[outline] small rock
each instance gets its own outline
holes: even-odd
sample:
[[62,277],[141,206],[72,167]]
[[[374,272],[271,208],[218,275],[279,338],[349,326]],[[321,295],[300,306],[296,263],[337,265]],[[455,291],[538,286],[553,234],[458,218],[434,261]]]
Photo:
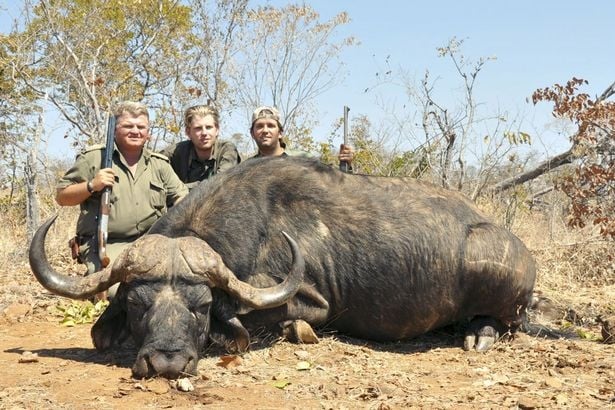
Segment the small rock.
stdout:
[[194,387],[191,382],[188,378],[181,378],[177,380],[177,384],[176,386],[177,390],[185,392],[189,392],[194,390]]
[[525,397],[520,397],[517,405],[518,405],[519,409],[526,410],[531,410],[540,407],[540,406],[541,405],[531,398]]
[[568,404],[569,403],[569,399],[568,396],[562,393],[561,394],[557,394],[554,398],[558,406],[564,406]]
[[549,377],[544,380],[545,385],[556,389],[561,389],[563,385],[562,381],[554,377]]
[[8,306],[2,313],[10,321],[14,321],[25,316],[29,313],[31,309],[30,305],[22,304],[15,303]]
[[301,371],[305,370],[309,370],[311,368],[311,364],[307,361],[301,361],[297,363],[296,368],[296,369]]
[[303,360],[307,360],[309,357],[310,356],[308,352],[304,350],[297,350],[299,351],[295,351],[294,354],[298,359]]
[[37,353],[33,353],[29,351],[24,351],[20,357],[18,361],[20,363],[30,363],[37,362],[39,361]]

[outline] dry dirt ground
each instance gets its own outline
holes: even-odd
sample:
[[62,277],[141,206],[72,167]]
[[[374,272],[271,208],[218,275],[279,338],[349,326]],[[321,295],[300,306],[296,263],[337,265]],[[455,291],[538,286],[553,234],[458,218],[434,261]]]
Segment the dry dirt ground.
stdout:
[[320,344],[298,345],[258,335],[250,352],[240,357],[228,356],[218,348],[211,348],[199,364],[199,376],[187,379],[189,385],[183,387],[163,379],[132,380],[130,368],[136,352],[130,345],[121,351],[105,354],[94,351],[89,335],[91,325],[61,326],[56,305],[67,300],[50,295],[35,282],[26,267],[16,269],[0,271],[0,409],[203,408],[300,409],[391,409],[414,408],[445,409],[503,408],[522,409],[542,408],[601,409],[615,408],[615,345],[600,342],[601,325],[595,320],[600,315],[613,315],[614,285],[574,289],[568,299],[562,297],[531,317],[533,323],[541,323],[560,334],[557,338],[521,333],[513,342],[502,342],[485,354],[463,351],[461,329],[444,329],[404,343],[378,344],[329,333],[320,333]]

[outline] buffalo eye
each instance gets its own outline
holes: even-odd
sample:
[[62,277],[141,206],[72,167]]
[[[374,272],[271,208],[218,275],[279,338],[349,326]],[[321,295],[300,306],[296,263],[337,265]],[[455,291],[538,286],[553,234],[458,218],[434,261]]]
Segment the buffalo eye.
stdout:
[[212,298],[211,291],[206,287],[194,287],[184,294],[184,297],[192,313],[204,314],[208,314],[212,302]]
[[211,304],[210,302],[206,302],[195,306],[189,310],[195,315],[200,314],[208,314]]
[[131,317],[136,317],[140,318],[144,315],[145,311],[145,307],[143,303],[137,298],[128,296],[127,301],[127,309],[130,314]]

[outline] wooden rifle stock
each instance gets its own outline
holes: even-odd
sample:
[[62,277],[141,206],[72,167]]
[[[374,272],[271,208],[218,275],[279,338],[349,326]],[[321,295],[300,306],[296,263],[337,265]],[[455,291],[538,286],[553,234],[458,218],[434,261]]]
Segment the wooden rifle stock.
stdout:
[[[343,128],[343,142],[344,146],[348,146],[348,117],[349,107],[345,106],[344,107]],[[344,172],[348,172],[349,170],[349,165],[347,161],[340,161],[339,168],[340,170]]]
[[[103,267],[105,267],[109,264],[110,260],[106,252],[108,235],[108,225],[110,210],[110,203],[111,187],[106,186],[102,191],[97,233],[99,258]],[[116,125],[116,120],[114,115],[110,112],[108,119],[106,138],[106,144],[101,166],[101,169],[112,167],[112,160],[114,148],[115,131]]]

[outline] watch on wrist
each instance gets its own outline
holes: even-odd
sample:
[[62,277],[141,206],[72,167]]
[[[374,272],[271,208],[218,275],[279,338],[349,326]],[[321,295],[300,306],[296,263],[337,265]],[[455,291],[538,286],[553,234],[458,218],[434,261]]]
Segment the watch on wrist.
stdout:
[[86,185],[86,187],[89,193],[92,194],[94,193],[94,189],[92,181],[88,181]]

